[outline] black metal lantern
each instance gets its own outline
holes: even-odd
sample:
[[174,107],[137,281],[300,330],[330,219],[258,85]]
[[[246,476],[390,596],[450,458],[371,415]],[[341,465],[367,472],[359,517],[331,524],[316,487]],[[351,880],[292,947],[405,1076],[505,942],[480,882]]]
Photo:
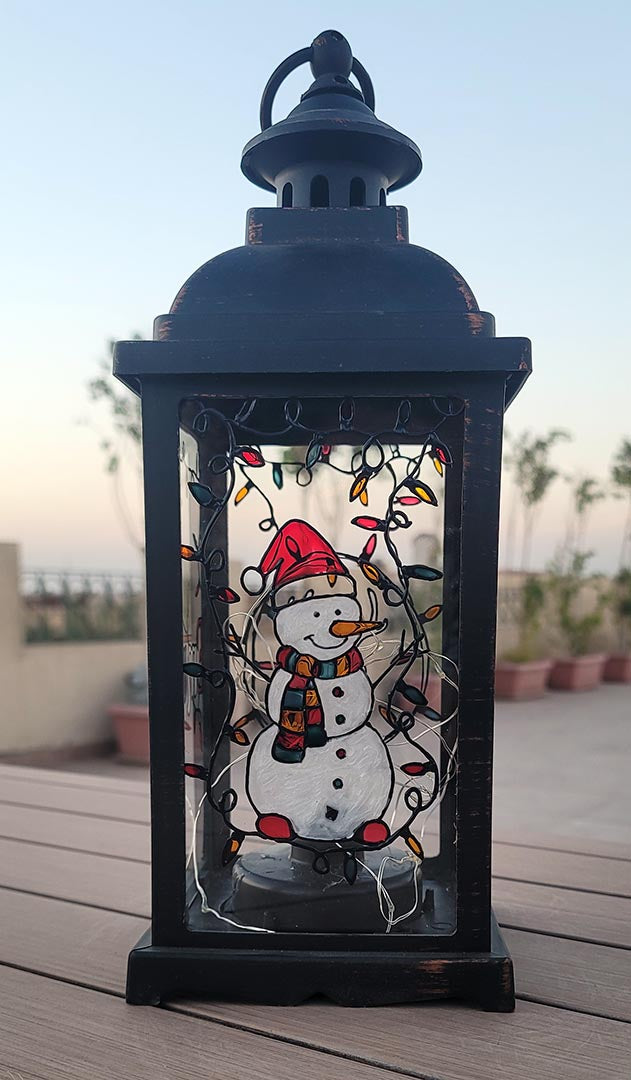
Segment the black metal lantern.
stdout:
[[[252,183],[278,194],[278,207],[249,211],[246,245],[216,257],[195,272],[157,323],[153,342],[119,342],[114,373],[142,397],[145,482],[151,755],[153,928],[129,956],[128,1001],[150,1004],[177,993],[294,1004],[320,992],[347,1004],[381,1004],[450,996],[474,999],[487,1009],[513,1009],[512,965],[492,914],[490,870],[494,660],[500,467],[503,413],[531,370],[529,341],[494,337],[494,317],[480,310],[465,280],[439,256],[408,243],[406,210],[386,204],[386,195],[412,181],[422,168],[415,143],[375,118],[372,83],[341,34],[330,30],[280,65],[263,93],[260,134],[245,147],[241,168]],[[316,79],[287,119],[271,125],[272,98],[286,73],[307,60]]]

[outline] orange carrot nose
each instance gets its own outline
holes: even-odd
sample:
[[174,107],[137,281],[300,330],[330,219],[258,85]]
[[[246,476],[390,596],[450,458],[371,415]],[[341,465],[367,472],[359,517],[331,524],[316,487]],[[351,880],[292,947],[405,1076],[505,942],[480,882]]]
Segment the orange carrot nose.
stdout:
[[381,622],[361,621],[347,621],[341,620],[332,622],[329,628],[329,632],[334,636],[342,638],[354,636],[367,632],[381,629],[385,625]]

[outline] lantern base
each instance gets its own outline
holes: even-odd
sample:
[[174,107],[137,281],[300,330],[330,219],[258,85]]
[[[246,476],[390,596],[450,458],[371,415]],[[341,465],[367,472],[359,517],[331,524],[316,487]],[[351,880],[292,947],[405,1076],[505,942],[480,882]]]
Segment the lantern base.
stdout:
[[126,999],[129,1004],[159,1005],[164,999],[180,996],[196,996],[271,1005],[297,1005],[320,993],[339,1004],[350,1006],[377,1006],[447,998],[460,998],[477,1004],[486,1011],[509,1012],[514,1009],[513,964],[493,914],[491,952],[420,952],[351,950],[304,950],[254,947],[247,949],[152,945],[149,930],[129,955]]
[[411,861],[390,856],[390,850],[360,853],[361,864],[355,866],[356,878],[351,885],[344,878],[344,852],[329,855],[330,872],[325,875],[317,874],[312,867],[314,854],[295,847],[288,851],[265,853],[253,852],[245,855],[235,863],[232,877],[233,889],[230,901],[230,913],[242,923],[247,923],[278,932],[365,933],[384,932],[387,920],[380,908],[380,898],[375,879],[379,872],[384,854],[391,857],[383,869],[383,885],[398,914],[407,911],[418,919],[423,915],[421,870]]

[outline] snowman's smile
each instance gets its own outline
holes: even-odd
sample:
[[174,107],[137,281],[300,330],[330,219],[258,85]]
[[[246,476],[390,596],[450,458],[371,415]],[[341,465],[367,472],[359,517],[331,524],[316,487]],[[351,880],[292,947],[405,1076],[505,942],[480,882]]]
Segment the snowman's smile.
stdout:
[[321,644],[316,641],[314,635],[310,634],[305,636],[305,640],[310,640],[318,648],[327,651],[335,650],[339,650],[340,646],[343,645],[347,638],[345,638],[342,640],[338,639],[334,644],[330,646]]

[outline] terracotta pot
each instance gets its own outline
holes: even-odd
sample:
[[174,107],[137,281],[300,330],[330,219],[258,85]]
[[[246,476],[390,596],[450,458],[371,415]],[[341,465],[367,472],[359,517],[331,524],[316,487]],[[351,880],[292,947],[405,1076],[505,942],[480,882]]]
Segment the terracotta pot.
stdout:
[[548,685],[553,689],[583,691],[596,688],[602,680],[604,667],[606,658],[604,654],[588,654],[583,656],[557,660],[553,665]]
[[631,653],[625,654],[615,654],[611,655],[606,659],[603,676],[604,681],[617,682],[631,682]]
[[522,662],[515,662],[501,661],[497,663],[495,675],[495,691],[498,698],[510,700],[522,700],[539,698],[544,696],[553,662],[548,659]]
[[429,677],[425,693],[428,699],[428,704],[433,708],[440,712],[441,710],[441,680],[439,676],[433,673]]
[[113,723],[119,754],[122,759],[129,762],[144,763],[149,763],[149,730],[148,707],[144,705],[116,704],[108,707],[107,712]]

